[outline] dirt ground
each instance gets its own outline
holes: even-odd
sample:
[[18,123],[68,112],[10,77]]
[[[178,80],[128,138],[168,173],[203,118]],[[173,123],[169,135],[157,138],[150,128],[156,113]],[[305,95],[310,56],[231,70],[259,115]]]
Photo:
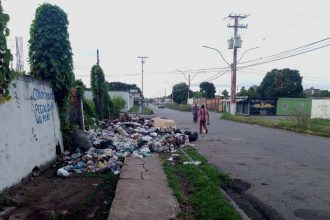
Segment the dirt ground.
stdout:
[[107,219],[112,201],[115,193],[118,177],[111,174],[83,174],[72,176],[66,178],[56,177],[57,168],[53,167],[46,171],[40,176],[35,178],[24,185],[12,190],[9,194],[8,198],[15,203],[12,207],[8,206],[0,205],[0,220],[23,219],[35,220],[58,219],[64,220],[69,219]]

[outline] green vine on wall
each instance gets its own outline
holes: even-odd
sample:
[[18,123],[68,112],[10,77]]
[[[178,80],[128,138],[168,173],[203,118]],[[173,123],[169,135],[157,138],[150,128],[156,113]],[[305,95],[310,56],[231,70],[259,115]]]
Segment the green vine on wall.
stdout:
[[57,6],[46,3],[39,6],[36,11],[34,20],[31,25],[30,32],[29,61],[31,69],[31,75],[38,79],[45,80],[51,83],[54,92],[55,98],[59,108],[62,131],[69,128],[70,124],[69,123],[70,92],[74,85],[73,62],[71,45],[70,45],[68,28],[69,22],[66,14],[62,9]]
[[9,35],[9,29],[7,28],[7,24],[9,20],[9,15],[5,14],[3,10],[0,0],[0,104],[2,104],[10,100],[11,96],[10,95],[9,87],[11,82],[15,75],[13,71],[12,71],[10,67],[10,63],[12,60],[12,55],[10,51],[7,47],[7,39],[6,39]]

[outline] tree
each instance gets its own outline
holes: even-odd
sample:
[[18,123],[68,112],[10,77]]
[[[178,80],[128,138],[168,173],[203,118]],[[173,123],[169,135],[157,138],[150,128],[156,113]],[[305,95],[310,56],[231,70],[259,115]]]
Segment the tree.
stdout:
[[0,104],[9,101],[10,97],[9,90],[9,86],[11,81],[14,77],[14,73],[10,68],[10,63],[12,60],[12,55],[10,51],[7,47],[7,39],[6,39],[9,35],[9,29],[7,28],[7,24],[9,20],[9,15],[5,14],[3,10],[0,0],[0,54]]
[[248,91],[244,88],[246,87],[242,87],[240,91],[241,92],[239,92],[235,95],[240,96],[248,96]]
[[221,94],[222,94],[223,98],[225,98],[229,97],[229,92],[225,89],[224,89]]
[[287,69],[277,70],[279,69],[274,69],[267,73],[260,85],[258,92],[259,92],[261,97],[301,97],[303,93],[302,81],[302,77],[300,75],[298,70],[293,70],[286,68]]
[[200,87],[200,91],[205,93],[206,94],[206,98],[214,98],[215,96],[216,91],[215,87],[213,83],[206,82],[202,82],[199,86]]
[[327,90],[321,90],[311,95],[304,94],[306,95],[306,97],[310,96],[308,97],[330,97],[330,92]]
[[128,91],[132,89],[136,89],[140,94],[141,92],[140,88],[138,88],[136,84],[128,84],[120,82],[110,82],[109,84],[108,82],[109,90],[112,91]]
[[257,90],[257,88],[251,86],[247,91],[245,88],[246,87],[242,87],[240,91],[240,92],[237,93],[237,96],[247,96],[249,98],[254,98],[258,97]]
[[46,3],[39,6],[36,11],[35,16],[30,28],[29,51],[29,60],[31,72],[31,75],[39,79],[45,80],[50,82],[53,88],[55,98],[60,110],[60,115],[62,124],[68,125],[69,98],[71,90],[74,85],[73,65],[71,45],[70,45],[68,29],[68,21],[66,13],[62,9],[57,6]]
[[[173,91],[173,96],[174,102],[179,103],[183,103],[187,101],[188,95],[188,90],[189,88],[187,84],[182,82],[183,83],[179,83],[175,85],[174,84]],[[192,91],[190,89],[189,93],[190,97],[192,95]]]
[[199,91],[195,91],[197,92],[193,92],[193,97],[196,98],[203,98],[203,93]]
[[102,120],[109,117],[110,113],[111,104],[111,100],[107,91],[108,91],[108,86],[105,80],[105,78],[104,73],[102,69],[99,65],[95,65],[92,67],[91,74],[91,87],[93,94],[93,98],[95,105],[96,113],[99,120]]

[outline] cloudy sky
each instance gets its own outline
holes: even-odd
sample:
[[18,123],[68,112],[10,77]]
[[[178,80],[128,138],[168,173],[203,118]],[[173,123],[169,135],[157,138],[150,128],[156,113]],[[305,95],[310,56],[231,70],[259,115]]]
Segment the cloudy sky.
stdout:
[[[24,42],[24,54],[27,59],[28,49],[29,30],[36,8],[42,3],[47,2],[58,5],[68,14],[70,39],[74,55],[74,71],[77,79],[81,79],[89,86],[91,66],[96,63],[96,49],[100,50],[100,65],[104,69],[107,81],[119,81],[141,85],[141,64],[137,56],[148,56],[145,65],[144,92],[147,97],[152,97],[164,95],[166,89],[168,95],[173,84],[186,81],[184,75],[179,70],[191,75],[192,81],[192,89],[197,91],[199,82],[210,80],[215,84],[218,92],[230,88],[230,73],[225,71],[218,73],[228,66],[216,51],[201,47],[205,45],[219,49],[230,64],[232,60],[232,50],[227,49],[227,40],[233,35],[233,30],[226,27],[231,21],[225,18],[230,14],[249,14],[247,18],[240,21],[241,24],[248,24],[248,29],[238,30],[244,44],[238,53],[238,58],[248,49],[256,47],[261,48],[249,51],[242,57],[241,66],[260,63],[268,59],[285,58],[281,60],[265,64],[246,67],[238,70],[237,81],[238,87],[254,85],[259,85],[266,72],[274,68],[290,68],[299,70],[303,78],[304,88],[312,86],[323,89],[330,89],[330,74],[329,70],[330,52],[330,40],[325,40],[317,44],[313,44],[308,47],[267,58],[269,56],[312,43],[330,37],[330,0],[279,0],[275,1],[255,0],[234,0],[230,1],[218,0],[120,0],[51,0],[47,1],[37,0],[2,0],[2,4],[5,11],[10,17],[9,27],[11,32],[8,44],[15,54],[15,36],[23,36]],[[313,49],[324,46],[324,48],[304,53],[298,56],[284,58],[308,49]],[[24,70],[29,70],[27,61]]]

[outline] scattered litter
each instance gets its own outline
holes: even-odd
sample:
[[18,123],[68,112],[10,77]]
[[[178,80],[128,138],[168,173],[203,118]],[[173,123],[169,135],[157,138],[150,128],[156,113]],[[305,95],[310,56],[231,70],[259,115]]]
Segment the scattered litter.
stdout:
[[196,165],[197,166],[201,164],[201,161],[186,161],[182,163],[185,165]]
[[63,168],[61,168],[57,170],[57,175],[59,176],[68,177],[70,175],[68,171]]

